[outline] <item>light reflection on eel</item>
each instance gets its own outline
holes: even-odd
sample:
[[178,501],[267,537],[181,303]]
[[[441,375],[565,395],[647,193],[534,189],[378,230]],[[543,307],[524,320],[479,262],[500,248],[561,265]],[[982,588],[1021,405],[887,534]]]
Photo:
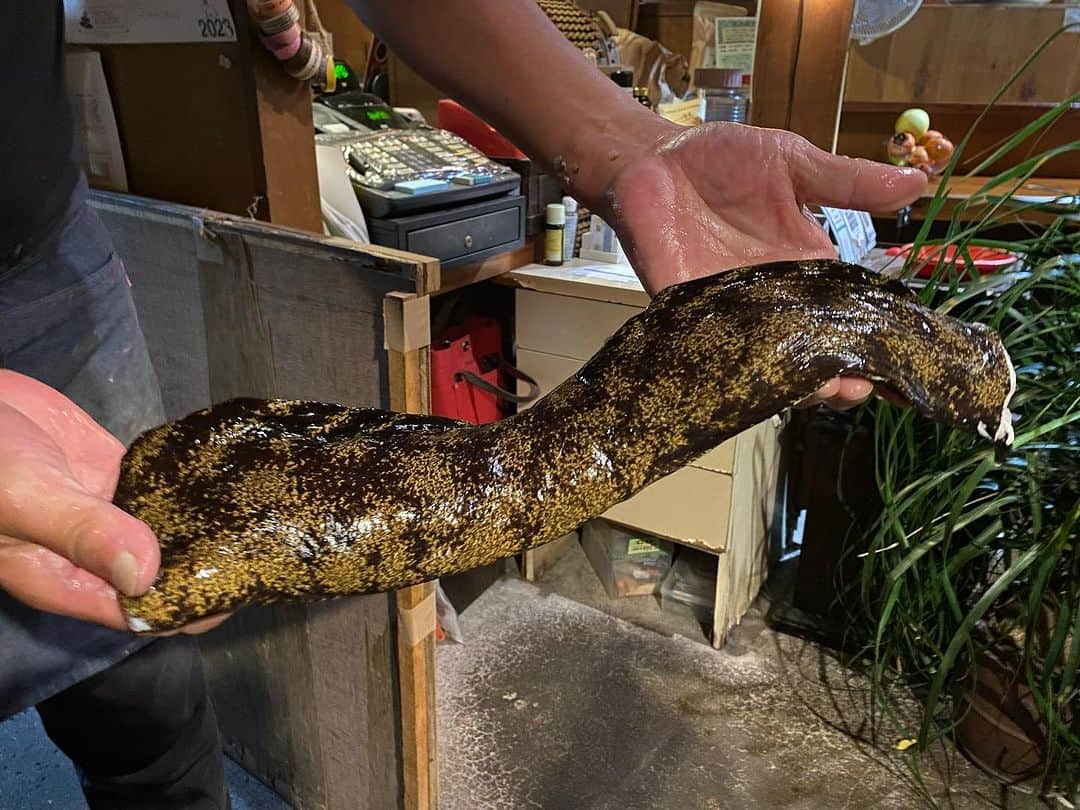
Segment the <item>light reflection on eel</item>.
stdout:
[[900,284],[839,261],[764,264],[687,282],[660,292],[646,310],[623,325],[580,371],[529,409],[497,423],[478,427],[443,419],[300,401],[231,400],[149,431],[137,439],[125,457],[114,502],[152,527],[161,542],[161,573],[145,596],[120,599],[129,627],[138,632],[170,630],[199,618],[257,603],[387,591],[481,566],[551,541],[753,425],[795,404],[838,375],[855,375],[877,382],[933,419],[983,436],[1003,449],[1013,441],[1008,403],[1016,384],[1011,363],[995,332],[928,310]]

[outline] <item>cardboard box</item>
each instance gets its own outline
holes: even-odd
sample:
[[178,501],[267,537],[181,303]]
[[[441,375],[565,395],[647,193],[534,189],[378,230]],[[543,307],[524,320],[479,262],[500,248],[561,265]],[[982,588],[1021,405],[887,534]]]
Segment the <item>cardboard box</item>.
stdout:
[[[516,367],[536,381],[540,389],[541,396],[545,395],[579,370],[584,361],[518,348],[516,358]],[[517,393],[522,396],[528,393],[530,387],[521,381],[517,381]],[[519,405],[519,409],[528,408],[532,403]]]
[[518,347],[584,361],[590,359],[622,324],[641,311],[638,307],[519,289],[516,294],[515,336]]
[[604,518],[624,526],[642,529],[660,537],[716,553],[725,550],[728,542],[732,497],[732,477],[724,474],[688,466],[655,482],[624,502],[616,505],[603,514]]
[[600,519],[588,521],[582,528],[582,546],[596,573],[609,596],[613,598],[648,595],[657,593],[669,569],[673,550],[670,542],[639,532],[632,532]]

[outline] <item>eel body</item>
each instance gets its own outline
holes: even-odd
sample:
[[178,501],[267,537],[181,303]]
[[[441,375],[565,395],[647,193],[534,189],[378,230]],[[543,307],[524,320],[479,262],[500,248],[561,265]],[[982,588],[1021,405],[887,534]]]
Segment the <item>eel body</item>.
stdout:
[[162,631],[252,603],[386,591],[477,567],[553,540],[742,431],[796,403],[837,375],[856,375],[882,384],[932,418],[1007,446],[1013,437],[1008,404],[1016,383],[1007,353],[993,331],[930,311],[900,284],[836,261],[760,265],[687,282],[665,290],[641,313],[623,325],[580,371],[529,409],[492,425],[472,426],[450,420],[300,401],[234,399],[144,433],[124,457],[115,503],[150,525],[162,544],[160,576],[145,595],[120,601],[133,631]]

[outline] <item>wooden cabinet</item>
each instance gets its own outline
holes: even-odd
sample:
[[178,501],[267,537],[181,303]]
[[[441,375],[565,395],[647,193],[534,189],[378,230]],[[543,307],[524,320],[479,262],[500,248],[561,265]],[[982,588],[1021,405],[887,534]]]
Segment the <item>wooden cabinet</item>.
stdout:
[[[720,647],[729,631],[744,615],[765,577],[766,555],[775,495],[779,449],[779,420],[770,420],[729,440],[683,468],[649,486],[602,515],[607,520],[716,555],[717,587],[714,609],[714,645]],[[518,367],[535,379],[544,394],[575,373],[624,322],[646,308],[649,298],[636,281],[610,282],[574,277],[575,261],[565,269],[532,265],[512,271],[507,279],[515,285],[515,331]],[[526,553],[526,577],[536,576],[572,539],[566,539]]]

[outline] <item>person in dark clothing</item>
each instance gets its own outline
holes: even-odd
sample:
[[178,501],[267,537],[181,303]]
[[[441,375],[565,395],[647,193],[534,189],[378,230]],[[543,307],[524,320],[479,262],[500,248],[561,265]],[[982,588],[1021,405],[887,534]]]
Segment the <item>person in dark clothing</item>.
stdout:
[[[100,221],[88,207],[64,78],[64,11],[59,0],[14,3],[0,38],[5,117],[0,134],[0,645],[0,719],[36,705],[48,735],[76,764],[93,808],[227,808],[221,742],[195,645],[188,635],[149,639],[125,633],[115,593],[139,594],[152,583],[158,565],[157,542],[146,526],[110,505],[124,443],[164,419],[160,395],[123,268]],[[830,241],[802,207],[807,202],[882,211],[909,203],[925,189],[921,173],[827,155],[792,134],[726,124],[683,130],[644,109],[584,61],[531,0],[420,0],[404,3],[354,2],[370,26],[417,70],[499,128],[541,164],[565,175],[571,193],[615,227],[643,283],[651,293],[684,279],[756,262],[833,255]],[[827,384],[817,398],[836,407],[850,406],[871,393],[869,382],[847,379]]]

